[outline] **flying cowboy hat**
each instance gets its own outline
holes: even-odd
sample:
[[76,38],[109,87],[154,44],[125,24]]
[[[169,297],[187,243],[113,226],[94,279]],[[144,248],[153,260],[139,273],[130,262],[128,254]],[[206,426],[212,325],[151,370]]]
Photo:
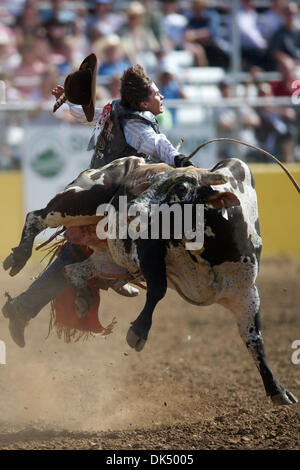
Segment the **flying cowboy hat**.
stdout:
[[71,73],[66,77],[64,84],[64,93],[58,98],[53,107],[53,113],[67,100],[74,104],[81,105],[86,117],[89,122],[93,120],[95,110],[96,90],[97,64],[96,54],[92,53],[84,59],[79,68],[78,71]]

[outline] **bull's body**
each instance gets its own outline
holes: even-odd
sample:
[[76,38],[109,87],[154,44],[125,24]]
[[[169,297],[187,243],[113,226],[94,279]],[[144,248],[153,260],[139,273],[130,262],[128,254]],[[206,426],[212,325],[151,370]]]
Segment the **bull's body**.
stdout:
[[142,349],[148,336],[152,321],[152,314],[158,301],[163,298],[168,287],[174,289],[187,301],[196,305],[208,305],[219,303],[234,313],[240,333],[260,372],[267,393],[275,403],[290,404],[296,401],[292,394],[283,388],[270,369],[266,361],[260,329],[259,296],[255,283],[258,271],[261,243],[258,220],[257,199],[252,175],[247,165],[236,159],[229,159],[220,163],[210,172],[192,168],[173,169],[164,164],[146,165],[142,158],[128,157],[116,161],[100,170],[87,170],[51,201],[46,208],[28,214],[19,247],[5,260],[4,267],[14,275],[23,267],[31,253],[34,237],[46,227],[71,226],[94,224],[99,220],[96,211],[99,203],[115,201],[119,195],[127,195],[130,201],[134,201],[144,208],[149,208],[151,203],[205,203],[204,245],[202,249],[197,251],[186,250],[183,240],[108,239],[109,250],[103,250],[103,244],[91,243],[94,252],[85,262],[66,266],[66,271],[71,283],[82,292],[87,286],[87,278],[101,274],[99,260],[114,263],[134,275],[136,279],[145,280],[147,285],[147,295],[145,307],[129,329],[127,337],[127,343],[138,351]]

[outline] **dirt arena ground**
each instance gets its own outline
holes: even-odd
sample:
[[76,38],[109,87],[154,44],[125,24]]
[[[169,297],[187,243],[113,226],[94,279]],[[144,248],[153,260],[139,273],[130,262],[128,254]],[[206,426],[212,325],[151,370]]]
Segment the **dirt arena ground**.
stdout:
[[[143,351],[138,354],[127,346],[125,339],[130,321],[135,319],[146,298],[144,292],[136,299],[123,298],[112,292],[102,294],[101,317],[104,326],[115,316],[118,322],[112,334],[106,338],[98,337],[84,343],[66,344],[52,332],[48,340],[49,306],[26,329],[26,348],[20,350],[10,339],[6,320],[0,316],[0,339],[6,343],[6,365],[0,365],[0,449],[268,449],[300,449],[300,404],[289,407],[274,407],[265,395],[260,377],[238,334],[234,317],[220,306],[200,308],[185,303],[176,293],[169,291],[166,297],[157,307],[149,340]],[[300,338],[300,257],[296,258],[263,259],[258,283],[262,300],[262,329],[269,362],[280,381],[300,399],[300,366],[292,363],[292,342]],[[8,290],[14,296],[29,284],[29,277],[38,273],[37,266],[30,266],[13,279],[0,270],[1,294]],[[5,300],[1,297],[1,307]]]

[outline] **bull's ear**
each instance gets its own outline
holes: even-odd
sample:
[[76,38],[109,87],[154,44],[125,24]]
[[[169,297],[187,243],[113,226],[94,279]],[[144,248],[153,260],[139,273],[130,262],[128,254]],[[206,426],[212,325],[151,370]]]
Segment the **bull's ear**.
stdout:
[[241,205],[239,200],[233,193],[229,192],[213,191],[215,192],[206,199],[206,203],[213,206],[215,208],[221,209],[222,208],[228,208]]
[[150,187],[151,183],[152,182],[147,181],[140,184],[131,189],[131,193],[135,196],[137,196]]

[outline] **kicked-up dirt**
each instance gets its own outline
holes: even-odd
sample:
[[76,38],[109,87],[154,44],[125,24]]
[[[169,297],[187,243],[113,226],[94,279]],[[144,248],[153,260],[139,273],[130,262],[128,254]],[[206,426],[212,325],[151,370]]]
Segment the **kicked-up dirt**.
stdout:
[[[6,344],[6,364],[0,365],[0,449],[258,449],[300,449],[300,405],[275,407],[265,395],[260,375],[240,338],[233,315],[220,306],[196,307],[185,302],[171,290],[157,307],[148,341],[143,351],[138,354],[128,347],[125,339],[130,322],[136,318],[144,303],[145,295],[143,290],[138,298],[127,299],[109,291],[102,294],[101,321],[105,326],[116,316],[117,322],[112,334],[106,337],[99,336],[85,342],[66,344],[53,331],[47,339],[49,320],[49,307],[45,308],[26,328],[26,348],[20,349],[12,342],[8,330],[8,321],[0,316],[0,339]],[[273,370],[284,386],[300,400],[300,364],[292,363],[292,356],[300,361],[300,346],[298,355],[291,343],[300,339],[300,257],[296,258],[263,259],[258,282],[261,295],[262,328],[268,360]],[[29,286],[30,278],[39,271],[37,265],[31,265],[15,278],[11,278],[2,270],[0,276],[2,295],[7,289],[13,297]],[[6,302],[3,295],[1,306]]]

